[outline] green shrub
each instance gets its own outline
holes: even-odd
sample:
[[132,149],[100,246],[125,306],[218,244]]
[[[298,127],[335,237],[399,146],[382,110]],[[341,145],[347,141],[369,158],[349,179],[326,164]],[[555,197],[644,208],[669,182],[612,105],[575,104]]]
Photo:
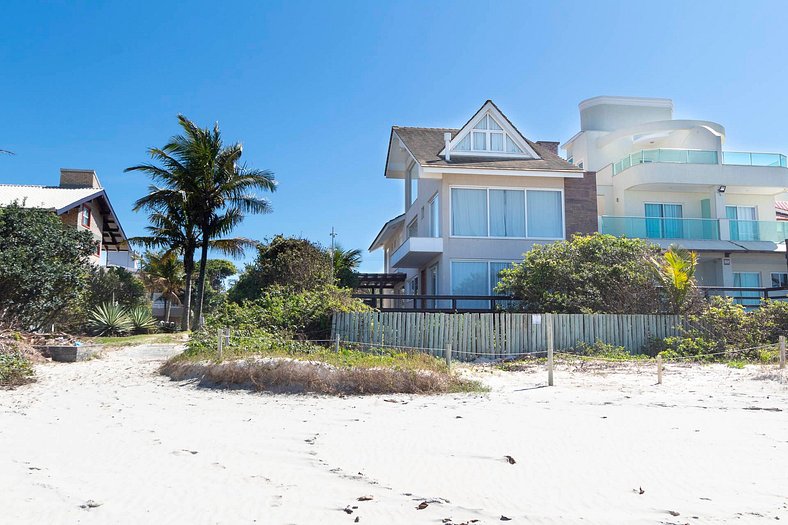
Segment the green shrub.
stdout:
[[625,360],[632,359],[634,356],[627,351],[624,347],[612,345],[599,340],[597,340],[594,344],[590,345],[586,343],[581,343],[578,346],[578,350],[580,354],[588,357],[598,357],[606,359],[621,360]]
[[719,348],[718,343],[701,337],[669,337],[661,340],[661,347],[658,353],[664,358],[668,359],[682,357],[690,357],[705,361],[712,360],[715,356],[709,355],[718,352]]
[[94,335],[107,336],[114,336],[128,333],[133,327],[132,323],[127,312],[123,307],[109,303],[104,303],[93,310],[90,315],[89,325]]
[[731,360],[726,363],[726,364],[729,368],[742,369],[746,366],[746,361],[738,359],[734,359],[736,360]]
[[156,322],[153,317],[150,308],[146,306],[139,306],[131,308],[127,312],[128,316],[133,332],[137,334],[149,333],[155,330],[156,326]]
[[8,353],[0,353],[0,386],[12,386],[22,384],[31,381],[34,376],[34,370],[30,361],[21,352],[12,352]]

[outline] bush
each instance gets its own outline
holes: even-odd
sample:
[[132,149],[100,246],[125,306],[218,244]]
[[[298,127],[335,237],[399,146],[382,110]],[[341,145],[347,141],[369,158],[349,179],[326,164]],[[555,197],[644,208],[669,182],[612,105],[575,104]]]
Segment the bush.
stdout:
[[255,301],[246,301],[241,305],[229,303],[207,319],[206,325],[212,332],[221,327],[231,327],[242,330],[256,330],[261,329],[271,332],[281,332],[298,339],[327,339],[330,335],[331,316],[336,312],[348,312],[369,311],[368,307],[359,300],[352,298],[350,290],[339,288],[335,286],[327,285],[313,290],[296,292],[275,285]]
[[76,304],[84,288],[89,267],[87,257],[95,252],[96,246],[91,233],[65,225],[58,216],[49,211],[34,209],[24,209],[15,203],[0,209],[0,325],[30,329],[38,329],[55,321],[67,308]]
[[89,312],[106,302],[112,301],[128,309],[148,304],[147,296],[144,284],[139,277],[124,268],[114,267],[105,268],[101,267],[93,267],[90,271],[87,284],[87,291],[84,298],[85,311]]
[[496,291],[512,295],[522,300],[525,311],[564,313],[656,313],[663,309],[656,280],[648,261],[662,252],[659,247],[638,239],[619,238],[609,235],[594,234],[589,236],[575,236],[569,241],[561,241],[547,245],[537,245],[524,254],[523,262],[501,272],[502,279]]
[[580,343],[578,346],[578,350],[581,355],[589,357],[600,357],[605,359],[622,360],[627,360],[635,357],[623,347],[606,343],[598,339],[594,344],[590,345],[586,343]]
[[239,303],[245,300],[254,300],[263,296],[267,290],[278,286],[292,292],[299,292],[320,288],[331,282],[332,270],[330,256],[320,246],[305,239],[289,238],[278,235],[270,243],[260,246],[257,257],[253,264],[248,265],[228,294],[230,300]]
[[125,334],[132,330],[133,325],[126,311],[123,307],[109,303],[105,303],[92,311],[89,320],[89,325],[94,335],[105,336],[116,336]]
[[0,386],[14,386],[28,382],[32,380],[34,376],[34,370],[31,363],[21,352],[0,353]]
[[703,361],[709,361],[721,357],[710,355],[720,351],[720,347],[718,343],[714,341],[700,337],[669,337],[662,340],[658,352],[662,357],[668,359],[682,357],[689,357],[696,358]]

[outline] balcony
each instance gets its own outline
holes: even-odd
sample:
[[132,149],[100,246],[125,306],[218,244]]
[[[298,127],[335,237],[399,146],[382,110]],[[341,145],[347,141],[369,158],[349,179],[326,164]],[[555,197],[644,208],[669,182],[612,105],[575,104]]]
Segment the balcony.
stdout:
[[[643,150],[633,153],[616,163],[612,164],[613,176],[627,169],[640,164],[659,163],[686,164],[720,164],[717,151],[710,150],[668,149],[659,149]],[[737,166],[778,167],[788,168],[788,159],[786,155],[775,153],[729,152],[722,152],[722,164]]]
[[781,243],[788,239],[788,221],[757,221],[729,220],[730,240],[737,241],[764,241],[777,243]]
[[398,248],[392,254],[390,260],[390,266],[397,268],[419,268],[423,266],[439,255],[443,252],[443,238],[421,237],[410,237]]
[[662,218],[640,217],[610,216],[600,216],[599,221],[599,229],[600,233],[633,238],[674,239],[713,240],[720,240],[720,227],[718,219],[686,218]]

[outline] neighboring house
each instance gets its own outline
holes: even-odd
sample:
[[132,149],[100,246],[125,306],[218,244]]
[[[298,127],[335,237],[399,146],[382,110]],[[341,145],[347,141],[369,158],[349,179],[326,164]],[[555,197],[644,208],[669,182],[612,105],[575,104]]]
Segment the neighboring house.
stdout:
[[788,221],[788,201],[776,201],[775,203],[776,213],[776,217],[778,221]]
[[133,270],[137,269],[135,257],[128,244],[127,238],[105,191],[101,186],[94,170],[60,169],[60,185],[54,186],[0,184],[0,206],[5,206],[15,202],[26,208],[39,208],[49,210],[58,215],[64,223],[75,228],[89,230],[97,242],[96,252],[89,258],[92,264],[106,266],[118,266]]
[[397,285],[393,291],[415,294],[468,295],[491,295],[497,283],[499,271],[517,261],[534,245],[563,239],[575,232],[588,233],[595,231],[597,222],[595,176],[557,156],[557,142],[533,142],[524,137],[492,101],[488,101],[460,128],[392,127],[384,177],[405,181],[404,212],[386,223],[370,247],[370,251],[383,249],[386,273],[406,273],[404,285]]
[[[701,285],[728,287],[764,287],[788,285],[785,256],[788,221],[778,221],[778,197],[788,191],[788,167],[785,154],[724,151],[725,129],[719,123],[697,120],[673,120],[673,101],[666,99],[619,97],[596,97],[580,102],[580,131],[562,146],[573,164],[596,173],[600,232],[652,240],[665,248],[674,243],[697,252],[699,256],[697,276]],[[740,303],[757,305],[757,292],[733,292]]]

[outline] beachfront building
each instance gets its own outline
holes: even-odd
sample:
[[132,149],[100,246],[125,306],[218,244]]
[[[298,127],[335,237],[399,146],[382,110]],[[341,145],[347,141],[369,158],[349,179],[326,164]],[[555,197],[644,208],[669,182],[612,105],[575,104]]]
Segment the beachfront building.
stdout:
[[[697,276],[701,285],[728,287],[775,287],[788,285],[785,253],[788,222],[779,220],[780,196],[788,191],[788,165],[784,154],[726,151],[724,147],[726,132],[722,125],[711,121],[673,119],[673,101],[666,99],[600,96],[580,102],[580,131],[562,146],[570,164],[595,173],[600,232],[622,236],[648,239],[666,248],[673,243],[699,253]],[[745,304],[757,304],[757,293],[739,292],[732,294]]]
[[106,193],[93,170],[61,169],[59,186],[0,184],[0,206],[6,206],[15,202],[23,207],[45,209],[57,214],[64,223],[75,228],[90,231],[97,242],[96,252],[88,258],[92,264],[106,266],[117,266],[132,270],[137,270],[137,262],[128,244],[126,236]]
[[595,175],[558,157],[558,142],[532,141],[526,138],[492,101],[488,100],[461,128],[392,127],[384,173],[386,178],[404,182],[403,212],[386,223],[368,249],[384,251],[385,273],[404,276],[394,288],[395,292],[425,295],[489,295],[494,292],[500,270],[517,261],[536,243],[547,243],[566,238],[575,232],[588,233],[595,231],[597,222]]

